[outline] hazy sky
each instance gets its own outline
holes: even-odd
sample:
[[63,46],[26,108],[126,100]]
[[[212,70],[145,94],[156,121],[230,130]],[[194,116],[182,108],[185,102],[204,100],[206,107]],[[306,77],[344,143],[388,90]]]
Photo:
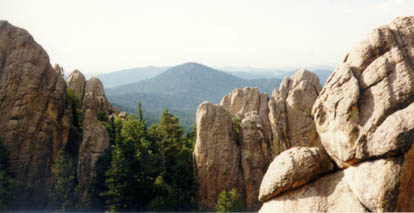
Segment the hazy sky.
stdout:
[[169,66],[191,61],[199,62],[213,67],[228,66],[247,66],[267,68],[276,67],[324,65],[334,65],[340,62],[354,43],[362,39],[372,28],[389,23],[394,18],[398,16],[414,15],[414,0],[237,0],[119,0],[115,1],[99,0],[72,0],[68,1],[58,0],[0,0],[0,19],[4,19],[17,26],[27,29],[49,54],[52,63],[60,63],[68,73],[76,68],[86,73],[100,73],[141,66]]

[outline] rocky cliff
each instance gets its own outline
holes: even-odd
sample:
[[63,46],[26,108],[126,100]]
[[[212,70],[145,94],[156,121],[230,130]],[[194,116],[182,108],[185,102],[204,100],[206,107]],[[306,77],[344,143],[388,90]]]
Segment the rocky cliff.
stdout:
[[5,21],[0,21],[0,136],[8,152],[8,157],[10,164],[9,171],[20,181],[31,187],[33,194],[32,198],[33,208],[46,205],[47,197],[47,188],[52,176],[50,168],[59,149],[63,145],[67,125],[64,124],[65,106],[65,96],[66,86],[60,72],[56,72],[50,65],[48,56],[44,49],[39,45],[27,31],[13,26]]
[[[6,170],[20,182],[24,184],[30,194],[27,201],[21,201],[28,206],[22,206],[23,209],[38,210],[44,209],[47,205],[48,199],[48,191],[54,183],[54,176],[51,169],[59,150],[63,149],[74,158],[78,157],[78,179],[81,186],[87,190],[94,173],[94,165],[97,159],[110,142],[105,129],[97,119],[97,115],[102,112],[108,115],[119,111],[106,100],[103,87],[99,79],[93,78],[87,81],[79,71],[73,72],[67,80],[68,87],[74,90],[81,106],[72,106],[63,77],[63,68],[57,65],[52,69],[47,53],[33,38],[28,32],[12,25],[5,21],[0,21],[0,142],[4,144],[8,155],[9,166]],[[83,122],[78,124],[75,116],[77,107],[83,108]]]
[[[305,70],[299,70],[292,79],[286,78],[279,91],[275,90],[271,101],[266,93],[260,94],[257,88],[236,89],[224,97],[219,106],[204,102],[200,105],[196,114],[197,138],[194,152],[195,166],[195,172],[200,184],[199,197],[200,204],[207,209],[213,209],[216,203],[218,195],[224,190],[236,189],[241,195],[246,205],[247,209],[253,211],[258,209],[261,204],[258,200],[260,183],[268,166],[275,156],[284,150],[294,146],[321,146],[310,112],[313,104],[316,99],[321,88],[317,76]],[[294,130],[301,133],[295,135]],[[306,138],[312,139],[310,143]]]
[[[322,90],[313,107],[312,112],[321,142],[331,161],[326,161],[325,166],[335,162],[334,170],[329,171],[318,168],[314,170],[308,169],[324,162],[313,157],[302,158],[293,148],[283,152],[275,158],[265,175],[260,190],[260,198],[264,203],[260,212],[325,211],[414,211],[414,185],[412,181],[414,177],[414,120],[413,116],[414,110],[414,17],[395,18],[392,23],[373,30],[366,39],[355,46],[346,56],[343,63],[339,65]],[[285,161],[292,162],[291,169],[278,169],[286,166]],[[292,157],[290,152],[296,152]],[[282,178],[288,176],[294,178]]]

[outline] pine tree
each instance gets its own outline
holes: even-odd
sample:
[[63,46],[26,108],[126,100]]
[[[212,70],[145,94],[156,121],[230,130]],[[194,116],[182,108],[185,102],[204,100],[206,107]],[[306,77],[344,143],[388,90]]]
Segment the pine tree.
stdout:
[[121,140],[117,141],[112,154],[111,166],[105,175],[106,179],[105,183],[108,190],[101,194],[107,201],[107,205],[110,210],[117,211],[140,211],[145,210],[148,203],[154,197],[152,194],[152,185],[158,173],[159,167],[154,159],[154,154],[151,148],[151,142],[147,140],[147,134],[144,120],[137,120],[135,116],[130,116],[127,121],[123,121],[121,133]]
[[71,211],[75,210],[75,206],[79,201],[79,191],[76,186],[75,179],[76,173],[75,168],[73,162],[62,149],[58,153],[57,159],[52,168],[53,174],[55,175],[56,179],[55,183],[49,195],[49,204],[57,209],[61,211]]
[[138,102],[137,111],[138,120],[143,120],[142,106],[141,102]]

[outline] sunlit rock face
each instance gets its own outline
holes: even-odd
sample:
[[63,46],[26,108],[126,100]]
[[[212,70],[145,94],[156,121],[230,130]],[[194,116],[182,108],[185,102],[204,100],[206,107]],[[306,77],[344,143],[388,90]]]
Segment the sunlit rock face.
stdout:
[[275,89],[269,102],[269,119],[273,136],[273,142],[274,152],[278,154],[292,147],[299,146],[303,146],[322,147],[311,113],[313,105],[319,94],[321,87],[318,76],[304,69],[301,69],[294,74],[291,78],[285,78],[282,82],[279,91]]
[[[258,88],[235,89],[230,93],[223,97],[219,105],[203,103],[199,106],[196,116],[197,130],[197,141],[195,146],[194,157],[196,164],[195,172],[200,184],[199,199],[200,204],[208,209],[213,209],[221,191],[236,188],[243,198],[248,210],[255,211],[259,209],[261,204],[258,199],[260,184],[268,166],[280,151],[294,146],[321,146],[310,112],[313,104],[321,88],[317,76],[305,70],[299,70],[291,79],[287,78],[280,89],[284,96],[275,95],[270,102],[267,93],[260,93]],[[302,128],[298,134],[289,131],[288,135],[284,135],[284,140],[274,138],[274,132],[279,131],[283,128],[290,128],[297,129]],[[229,178],[228,172],[239,176]],[[286,109],[287,105],[289,109],[280,113],[281,109]],[[279,119],[284,116],[286,118],[283,122]],[[276,136],[281,138],[282,134]],[[276,89],[275,93],[280,94]]]
[[327,151],[340,167],[346,167],[358,161],[391,154],[400,154],[406,152],[409,148],[414,134],[414,116],[405,116],[413,113],[414,91],[414,29],[412,17],[396,18],[391,24],[377,28],[370,33],[367,38],[352,48],[345,58],[344,62],[338,66],[326,84],[314,106],[313,113],[322,142]]
[[[322,145],[331,159],[336,163],[336,170],[315,180],[292,190],[279,193],[267,198],[259,212],[278,212],[343,211],[357,212],[368,211],[414,211],[414,185],[412,181],[414,177],[414,121],[413,117],[414,105],[414,17],[403,17],[394,19],[390,24],[373,30],[366,39],[355,46],[347,55],[343,63],[338,66],[325,85],[313,107],[312,112]],[[277,184],[280,176],[290,175],[288,171],[283,170],[271,180]],[[264,179],[261,186],[267,190],[271,189],[266,184],[269,180]],[[277,156],[275,161],[287,152],[294,152],[290,149]],[[297,171],[311,167],[298,165]],[[269,167],[265,177],[274,170]],[[313,172],[312,176],[318,176],[318,172]]]

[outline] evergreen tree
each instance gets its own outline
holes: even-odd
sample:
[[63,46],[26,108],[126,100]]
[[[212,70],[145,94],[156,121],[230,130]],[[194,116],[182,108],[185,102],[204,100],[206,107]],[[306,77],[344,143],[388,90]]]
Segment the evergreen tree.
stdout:
[[169,113],[167,108],[162,113],[159,125],[155,125],[150,128],[150,134],[153,140],[158,141],[159,148],[162,167],[162,171],[155,184],[158,198],[152,201],[150,205],[151,209],[154,210],[184,211],[193,209],[193,198],[196,192],[195,181],[193,176],[192,157],[192,148],[188,148],[184,145],[186,140],[183,136],[183,129],[179,123],[178,118]]
[[142,106],[141,102],[138,102],[137,111],[138,120],[143,120]]
[[49,204],[57,209],[61,211],[71,211],[75,210],[75,206],[79,201],[79,191],[76,186],[75,179],[76,174],[75,167],[72,160],[70,158],[63,150],[60,150],[57,157],[56,161],[53,165],[52,170],[55,175],[56,179],[55,183],[49,195]]
[[0,212],[5,211],[16,211],[21,210],[25,208],[27,204],[29,195],[29,191],[24,184],[14,179],[14,178],[7,170],[9,165],[8,160],[7,151],[3,144],[0,138]]
[[232,190],[228,192],[229,191],[224,190],[221,192],[218,198],[217,203],[215,208],[216,212],[238,212],[245,211],[245,209],[241,198],[237,190],[233,189]]
[[128,120],[123,122],[121,131],[122,139],[118,142],[116,144],[112,153],[111,165],[109,169],[106,173],[106,180],[105,182],[108,190],[100,195],[106,196],[108,206],[110,210],[119,211],[136,211],[145,210],[147,204],[153,197],[151,188],[159,169],[157,165],[155,165],[154,155],[151,148],[151,142],[147,140],[147,136],[145,124],[144,120],[137,120],[135,116],[129,116]]

